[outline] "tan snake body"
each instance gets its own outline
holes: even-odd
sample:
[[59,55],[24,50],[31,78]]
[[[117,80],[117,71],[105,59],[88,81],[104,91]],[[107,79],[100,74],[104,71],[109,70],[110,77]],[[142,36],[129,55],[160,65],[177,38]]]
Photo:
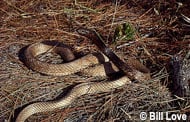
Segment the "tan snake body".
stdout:
[[[96,56],[98,55],[90,54],[78,59],[75,59],[75,57],[71,50],[67,47],[58,43],[51,42],[49,41],[50,42],[45,42],[35,43],[31,45],[26,49],[25,54],[26,60],[25,62],[28,67],[34,70],[44,74],[51,75],[60,76],[72,74],[81,71],[86,68],[90,66],[98,64],[100,62],[108,62],[109,60],[107,57],[102,54],[97,54],[102,56],[99,58]],[[63,108],[69,105],[77,98],[85,94],[92,94],[102,92],[108,92],[112,90],[113,89],[118,88],[125,85],[126,84],[131,82],[129,78],[126,76],[124,76],[116,80],[101,82],[93,82],[83,83],[76,86],[63,98],[57,101],[41,102],[34,103],[29,105],[26,107],[21,111],[16,119],[16,122],[23,122],[30,116],[36,113],[55,110],[55,109],[59,108]],[[64,60],[68,62],[67,63],[59,64],[51,64],[39,61],[36,57],[38,55],[49,51],[52,51],[61,55]],[[136,71],[135,75],[134,77],[141,81],[150,79],[150,75],[149,72],[144,72],[142,71],[146,71],[146,67],[142,65],[138,61],[134,60],[128,60],[127,63],[129,63],[135,68],[141,71]],[[110,63],[111,68],[105,72],[105,66],[102,64],[94,68],[90,69],[89,69],[85,72],[92,75],[101,75],[103,76],[110,73],[117,72],[119,71],[117,67],[114,64]]]

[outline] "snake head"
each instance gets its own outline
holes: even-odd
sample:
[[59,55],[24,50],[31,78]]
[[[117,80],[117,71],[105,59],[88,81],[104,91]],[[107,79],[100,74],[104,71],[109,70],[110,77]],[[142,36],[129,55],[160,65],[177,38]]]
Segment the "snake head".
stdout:
[[80,34],[80,35],[90,38],[91,35],[95,33],[93,30],[81,27],[75,30]]

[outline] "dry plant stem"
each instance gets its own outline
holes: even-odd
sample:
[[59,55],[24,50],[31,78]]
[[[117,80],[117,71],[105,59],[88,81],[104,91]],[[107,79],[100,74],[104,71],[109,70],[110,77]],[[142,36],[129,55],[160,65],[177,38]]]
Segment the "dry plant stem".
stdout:
[[[144,110],[149,111],[173,111],[177,110],[188,113],[190,110],[189,101],[185,104],[179,104],[180,108],[174,108],[169,102],[174,100],[173,104],[176,100],[171,98],[170,91],[164,86],[171,83],[171,79],[168,79],[167,71],[161,71],[159,75],[154,75],[167,65],[172,55],[181,54],[190,49],[186,48],[190,43],[189,22],[187,21],[190,17],[189,2],[177,2],[161,0],[157,1],[144,1],[134,0],[130,1],[124,0],[117,0],[118,3],[113,4],[113,0],[90,0],[82,1],[76,0],[77,4],[74,3],[73,0],[33,0],[29,1],[23,0],[2,0],[0,3],[0,15],[1,13],[0,28],[0,84],[1,88],[0,93],[0,121],[8,121],[9,117],[15,112],[14,106],[17,105],[17,108],[32,101],[49,100],[53,98],[55,94],[59,94],[65,87],[74,83],[82,82],[86,77],[75,74],[64,77],[46,76],[29,70],[22,62],[20,63],[18,55],[21,48],[26,45],[46,39],[59,40],[71,46],[75,49],[76,53],[85,54],[92,50],[96,50],[94,45],[89,44],[87,40],[81,40],[80,35],[74,32],[74,28],[81,26],[90,28],[94,27],[101,31],[101,33],[107,37],[113,34],[114,29],[120,24],[128,22],[132,24],[138,29],[139,35],[144,35],[150,32],[154,33],[150,37],[143,39],[139,36],[134,44],[117,49],[117,53],[127,54],[142,59],[150,68],[155,79],[161,79],[165,85],[159,85],[158,82],[142,82],[139,86],[133,87],[134,84],[127,85],[120,90],[88,96],[79,97],[71,106],[74,111],[61,110],[67,118],[66,121],[71,120],[77,121],[81,120],[84,121],[91,116],[90,121],[114,121],[110,118],[116,118],[120,121],[125,121],[130,118],[117,108],[123,108],[132,118],[132,120],[138,120],[140,112]],[[42,118],[44,122],[49,121],[62,121],[63,119],[56,116],[61,114],[56,112],[52,115],[47,113],[49,117],[45,119],[40,113],[38,117]],[[108,94],[113,94],[117,96],[113,101],[113,105],[107,106],[101,109],[102,104],[106,103]],[[80,106],[89,106],[94,105],[92,112],[86,111],[82,108],[79,110],[74,109]],[[142,49],[140,43],[142,43],[151,55],[146,54]],[[145,83],[147,87],[152,88],[158,92],[156,93],[140,85]],[[91,77],[91,79],[85,79],[87,81],[93,81],[98,78]],[[160,12],[160,15],[155,15],[154,8]],[[146,95],[145,99],[138,99],[142,94]],[[36,121],[33,119],[39,119],[32,116],[29,121]],[[151,104],[158,100],[162,103]],[[121,45],[125,42],[119,42],[115,45]],[[161,86],[165,87],[162,90],[158,90]],[[148,105],[145,107],[141,107],[144,103]],[[56,59],[52,61],[56,64]],[[81,101],[86,103],[81,105]],[[105,44],[109,43],[106,39]],[[161,101],[169,101],[164,103]],[[129,56],[124,56],[125,59]],[[181,4],[180,8],[178,4]],[[149,96],[151,93],[152,97]]]

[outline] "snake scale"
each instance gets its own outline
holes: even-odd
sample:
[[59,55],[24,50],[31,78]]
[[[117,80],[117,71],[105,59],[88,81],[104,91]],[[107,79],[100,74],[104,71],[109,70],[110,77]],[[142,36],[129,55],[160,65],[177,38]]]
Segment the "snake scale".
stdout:
[[[43,41],[45,42],[40,42],[32,44],[25,49],[25,64],[31,69],[40,73],[49,75],[60,76],[68,75],[81,71],[88,74],[88,75],[97,76],[105,76],[120,71],[120,69],[111,62],[105,55],[101,53],[89,54],[80,58],[76,59],[75,56],[69,48],[61,43],[53,41]],[[16,122],[23,122],[30,116],[36,113],[51,111],[52,111],[59,108],[64,108],[69,105],[77,98],[83,95],[88,94],[93,94],[103,92],[108,92],[112,90],[113,89],[118,88],[127,84],[131,82],[130,78],[125,75],[123,75],[123,76],[115,80],[110,81],[98,82],[88,82],[79,84],[72,88],[68,94],[61,99],[56,101],[40,102],[38,102],[30,104],[23,109],[19,114],[16,119]],[[131,66],[135,69],[133,74],[136,79],[140,81],[147,80],[150,78],[150,74],[145,66],[143,65],[138,61],[133,59],[132,60],[128,59],[126,63],[127,65]],[[37,59],[36,56],[47,52],[54,52],[60,55],[66,63],[58,64],[54,64],[43,62]],[[98,65],[96,66],[91,68],[87,68],[92,66],[94,65]]]

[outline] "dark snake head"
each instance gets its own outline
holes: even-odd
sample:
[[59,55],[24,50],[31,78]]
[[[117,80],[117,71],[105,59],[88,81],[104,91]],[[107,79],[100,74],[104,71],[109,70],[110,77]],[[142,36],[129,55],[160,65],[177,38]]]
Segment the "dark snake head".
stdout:
[[80,27],[77,29],[76,30],[79,34],[88,38],[90,38],[92,35],[95,36],[94,31],[86,28]]

